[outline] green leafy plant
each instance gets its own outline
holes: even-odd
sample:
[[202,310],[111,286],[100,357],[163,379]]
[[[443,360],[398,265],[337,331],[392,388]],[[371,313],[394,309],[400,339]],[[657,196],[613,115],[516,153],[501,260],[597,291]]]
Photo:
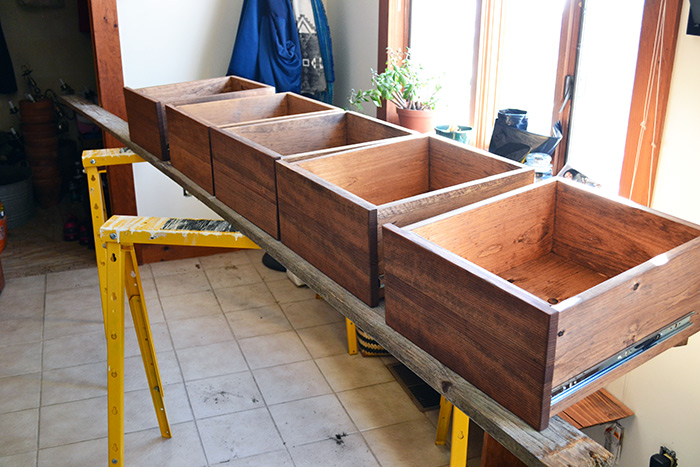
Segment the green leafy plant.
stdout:
[[390,101],[400,108],[415,110],[433,110],[437,100],[437,94],[441,88],[440,84],[436,78],[427,76],[421,65],[411,59],[409,47],[403,52],[387,48],[387,54],[386,71],[379,73],[372,69],[372,83],[375,88],[368,90],[351,90],[349,100],[350,104],[362,110],[362,103],[371,102],[378,107],[382,107],[382,100]]

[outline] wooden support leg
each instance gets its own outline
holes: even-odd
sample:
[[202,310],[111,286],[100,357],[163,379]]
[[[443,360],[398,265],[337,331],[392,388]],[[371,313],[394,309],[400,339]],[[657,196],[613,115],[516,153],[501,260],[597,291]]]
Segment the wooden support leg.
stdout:
[[440,408],[435,443],[437,445],[445,445],[447,440],[448,431],[453,408],[453,404],[447,400],[444,396],[441,396],[440,401]]
[[465,467],[467,460],[468,435],[469,425],[469,417],[456,407],[453,408],[453,421],[451,447],[450,463],[450,467]]
[[109,456],[108,465],[117,466],[123,465],[124,453],[124,315],[124,272],[125,254],[118,243],[107,242],[107,263],[106,267],[107,283],[107,313],[106,320],[108,379],[108,434]]
[[155,349],[153,342],[151,329],[144,298],[141,280],[133,245],[122,245],[122,251],[129,251],[125,256],[125,278],[126,290],[139,345],[149,386],[162,437],[171,438],[171,432],[163,399],[164,395],[162,382],[160,376]]
[[106,297],[106,258],[107,256],[106,249],[102,247],[102,243],[100,239],[100,227],[104,224],[106,215],[103,191],[98,167],[93,166],[89,166],[84,168],[87,174],[91,218],[93,229],[93,236],[95,244],[95,249],[103,312],[103,319],[106,326],[106,308],[107,304]]
[[356,327],[354,323],[350,319],[346,318],[346,329],[348,345],[348,351],[349,355],[356,355],[358,351],[357,342]]

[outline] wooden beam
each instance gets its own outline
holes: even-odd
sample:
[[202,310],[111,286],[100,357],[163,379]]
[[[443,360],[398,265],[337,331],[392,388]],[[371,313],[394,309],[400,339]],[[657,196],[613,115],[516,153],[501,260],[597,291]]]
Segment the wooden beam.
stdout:
[[[558,173],[565,164],[571,111],[571,102],[574,95],[569,95],[568,102],[565,101],[566,87],[566,76],[575,76],[582,11],[582,0],[567,0],[564,8],[560,38],[558,65],[554,99],[555,106],[553,110],[552,125],[560,120],[562,124],[562,139],[555,152],[552,159],[553,173]],[[573,94],[573,80],[570,90]]]
[[[391,48],[397,50],[404,50],[409,46],[410,40],[410,0],[380,0],[379,5],[379,32],[378,51],[377,70],[380,73],[386,69],[387,53],[387,48]],[[385,102],[383,106],[377,109],[377,117],[383,120],[393,123],[398,123],[398,118],[395,105],[389,102]]]
[[[89,7],[98,98],[101,107],[126,120],[126,110],[123,91],[124,86],[116,0],[91,0]],[[121,214],[136,215],[137,211],[132,167],[128,165],[109,167],[107,171],[110,206],[112,211]],[[103,134],[104,148],[121,147],[121,143],[110,135]]]
[[643,15],[637,63],[620,184],[619,194],[641,204],[649,206],[653,192],[659,156],[659,149],[662,138],[676,47],[682,2],[662,0],[646,0]]

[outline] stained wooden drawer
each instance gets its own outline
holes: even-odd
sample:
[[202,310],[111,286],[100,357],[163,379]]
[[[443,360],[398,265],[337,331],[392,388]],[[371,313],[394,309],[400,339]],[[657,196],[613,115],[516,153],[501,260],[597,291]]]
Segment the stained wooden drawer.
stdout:
[[547,427],[550,417],[671,346],[683,342],[698,329],[700,298],[700,227],[618,198],[607,198],[579,184],[555,178],[405,227],[384,226],[386,273],[386,322],[532,426],[540,430]]
[[274,87],[236,76],[224,77],[134,89],[125,86],[124,91],[130,137],[131,140],[162,160],[169,160],[168,139],[165,111],[164,105],[177,103],[182,104],[270,94],[274,94]]
[[250,220],[275,238],[279,238],[276,179],[276,161],[282,159],[292,161],[304,160],[332,153],[374,144],[379,141],[417,135],[410,130],[353,112],[342,112],[311,115],[271,122],[210,130],[216,194],[217,198]]
[[280,223],[280,235],[282,242],[370,306],[376,306],[381,296],[380,277],[383,273],[381,226],[387,222],[405,225],[532,183],[535,173],[530,169],[506,159],[435,136],[424,135],[419,137],[299,162],[279,161],[277,181]]
[[264,121],[277,121],[287,118],[311,113],[324,112],[342,113],[342,109],[293,93],[280,93],[263,96],[192,104],[165,106],[169,127],[171,164],[211,194],[216,194],[214,184],[212,170],[212,160],[209,127],[233,128],[240,125]]

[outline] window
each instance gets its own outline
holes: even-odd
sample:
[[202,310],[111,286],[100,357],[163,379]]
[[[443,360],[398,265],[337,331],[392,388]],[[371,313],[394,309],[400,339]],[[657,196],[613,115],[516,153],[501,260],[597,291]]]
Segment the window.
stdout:
[[[500,54],[495,101],[498,108],[517,108],[528,111],[529,129],[534,132],[549,135],[551,128],[562,13],[565,0],[503,0],[501,24]],[[437,110],[439,123],[475,124],[474,95],[476,81],[476,57],[478,53],[479,29],[477,14],[480,10],[481,1],[448,0],[437,3],[426,0],[411,0],[411,34],[410,43],[414,58],[421,63],[428,72],[441,77],[443,88]]]

